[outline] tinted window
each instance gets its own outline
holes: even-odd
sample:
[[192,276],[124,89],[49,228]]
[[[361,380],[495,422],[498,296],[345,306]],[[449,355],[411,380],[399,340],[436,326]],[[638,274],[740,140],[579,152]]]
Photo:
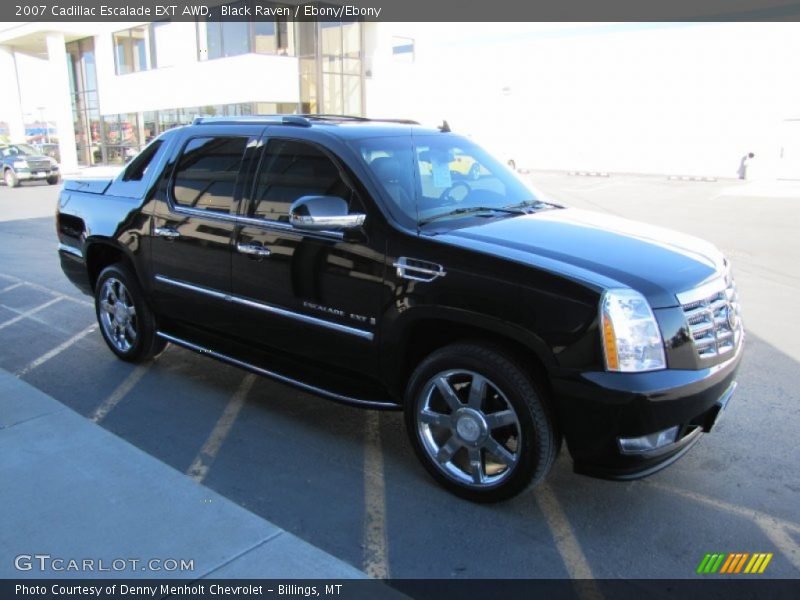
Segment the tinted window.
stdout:
[[173,189],[173,200],[180,206],[219,212],[228,213],[232,204],[236,180],[248,140],[244,137],[202,137],[191,139],[186,145],[176,170]]
[[342,197],[349,202],[351,198],[351,190],[343,180],[337,167],[328,156],[314,146],[304,142],[289,140],[271,140],[268,144],[260,167],[255,194],[250,210],[250,216],[287,222],[290,204],[302,196],[313,195],[330,195]]

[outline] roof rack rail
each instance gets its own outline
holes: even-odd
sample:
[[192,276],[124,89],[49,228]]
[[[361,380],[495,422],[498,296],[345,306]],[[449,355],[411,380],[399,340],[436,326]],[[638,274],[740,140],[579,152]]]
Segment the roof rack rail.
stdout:
[[298,115],[308,119],[319,120],[344,121],[369,121],[369,119],[364,117],[349,115],[322,113],[303,113],[305,114]]
[[192,125],[211,124],[262,123],[273,125],[290,125],[304,127],[310,127],[313,121],[342,122],[379,122],[412,125],[419,125],[418,121],[407,119],[380,118],[376,119],[349,115],[321,114],[300,114],[294,115],[272,114],[270,115],[225,116],[204,116],[198,115],[193,118]]
[[418,121],[407,119],[381,118],[370,118],[357,116],[347,115],[327,114],[323,113],[317,114],[308,114],[298,115],[311,120],[338,121],[374,122],[383,122],[413,125],[419,125]]
[[225,117],[211,116],[195,116],[191,125],[209,124],[244,123],[265,123],[273,125],[277,124],[290,125],[305,127],[310,127],[311,123],[307,118],[297,115],[250,115],[246,116]]

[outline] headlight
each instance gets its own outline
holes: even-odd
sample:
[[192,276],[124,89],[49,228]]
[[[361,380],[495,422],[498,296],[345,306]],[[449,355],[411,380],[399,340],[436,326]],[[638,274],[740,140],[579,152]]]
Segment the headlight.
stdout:
[[51,157],[50,156],[51,170],[54,170],[58,169],[58,164],[56,160]]
[[13,163],[14,168],[28,168],[28,164],[26,160],[15,160]]
[[613,289],[605,292],[601,300],[600,307],[603,347],[607,369],[611,371],[630,372],[652,371],[667,368],[661,334],[653,313],[647,300],[639,293],[630,289]]

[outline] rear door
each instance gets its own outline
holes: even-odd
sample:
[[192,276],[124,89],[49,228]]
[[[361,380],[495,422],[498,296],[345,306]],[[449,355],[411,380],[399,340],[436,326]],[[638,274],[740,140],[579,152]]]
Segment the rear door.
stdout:
[[224,331],[227,326],[229,304],[224,299],[231,289],[231,246],[235,223],[236,203],[241,196],[245,170],[256,148],[260,131],[255,132],[243,130],[241,126],[223,128],[203,125],[190,128],[182,141],[181,149],[171,173],[167,174],[159,186],[155,201],[151,230],[151,271],[153,278],[154,299],[159,314],[167,320],[186,323],[211,330]]
[[[376,336],[378,315],[382,297],[385,256],[385,229],[375,210],[357,189],[352,175],[332,152],[316,143],[308,133],[294,130],[284,134],[285,128],[273,128],[274,136],[265,139],[250,198],[242,204],[241,224],[236,234],[232,259],[232,289],[234,296],[245,300],[234,306],[239,316],[235,325],[239,337],[258,347],[266,347],[319,363],[338,366],[351,371],[374,374],[378,357]],[[344,198],[349,203],[350,213],[367,213],[364,231],[351,239],[336,231],[303,232],[289,224],[289,207],[296,199],[307,195],[332,195]]]

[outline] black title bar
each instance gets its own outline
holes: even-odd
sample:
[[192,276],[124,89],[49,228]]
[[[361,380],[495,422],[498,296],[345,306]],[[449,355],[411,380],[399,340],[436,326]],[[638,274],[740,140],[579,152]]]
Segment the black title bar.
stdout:
[[92,22],[228,20],[272,20],[279,18],[291,21],[330,21],[355,19],[376,22],[492,22],[614,21],[643,22],[691,21],[706,22],[731,21],[800,21],[800,3],[796,0],[639,0],[494,0],[483,2],[464,0],[331,0],[327,2],[313,2],[250,0],[225,8],[219,0],[207,2],[166,0],[3,0],[0,4],[0,21],[15,22],[41,21],[58,22]]

